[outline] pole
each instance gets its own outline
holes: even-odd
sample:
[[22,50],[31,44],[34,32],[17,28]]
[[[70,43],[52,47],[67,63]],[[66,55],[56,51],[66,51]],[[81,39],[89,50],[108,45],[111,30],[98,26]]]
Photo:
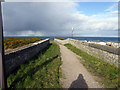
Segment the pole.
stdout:
[[73,38],[73,34],[74,28],[72,26],[72,40]]
[[5,68],[4,54],[4,48],[3,35],[3,28],[2,17],[1,4],[1,0],[0,2],[0,88],[2,89],[6,88],[7,85],[6,80],[5,69],[4,66]]
[[72,32],[72,40],[73,38],[73,30]]

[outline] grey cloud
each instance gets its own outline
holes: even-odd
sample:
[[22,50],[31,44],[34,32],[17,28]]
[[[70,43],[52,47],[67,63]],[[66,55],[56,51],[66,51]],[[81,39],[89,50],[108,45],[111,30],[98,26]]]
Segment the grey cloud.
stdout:
[[[26,36],[32,35],[51,36],[55,36],[53,35],[60,36],[67,36],[71,35],[72,27],[72,26],[77,27],[75,33],[76,31],[76,35],[78,35],[77,33],[81,33],[79,35],[83,35],[87,34],[88,35],[96,32],[95,28],[98,31],[104,30],[105,26],[104,24],[100,24],[104,22],[104,20],[102,21],[98,19],[91,19],[91,17],[88,17],[79,13],[76,12],[78,12],[76,8],[78,7],[78,4],[74,2],[59,2],[61,3],[53,2],[55,3],[51,2],[22,2],[18,3],[10,2],[6,2],[2,4],[3,10],[4,31],[4,33],[6,36],[11,35],[28,35]],[[116,21],[112,19],[113,22],[111,22],[109,26],[107,26],[107,27],[109,31],[109,28],[115,28]],[[106,23],[111,21],[107,20]],[[112,27],[110,26],[113,25],[115,25]],[[95,26],[97,27],[92,27]],[[115,23],[113,24],[111,23]]]
[[[71,2],[70,4],[68,3],[4,3],[3,6],[4,25],[4,30],[9,33],[10,32],[19,32],[29,30],[38,31],[38,30],[44,33],[48,33],[48,35],[52,35],[53,31],[55,33],[56,31],[60,35],[62,31],[65,31],[62,29],[66,29],[62,26],[66,26],[67,23],[71,21],[72,21],[72,16],[71,18],[70,14],[74,8],[75,7],[71,7]],[[70,27],[66,28],[67,29]],[[69,10],[70,9],[72,10]]]

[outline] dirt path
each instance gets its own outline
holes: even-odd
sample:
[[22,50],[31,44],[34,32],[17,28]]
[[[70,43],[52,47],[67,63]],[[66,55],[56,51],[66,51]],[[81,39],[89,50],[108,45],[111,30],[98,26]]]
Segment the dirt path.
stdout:
[[65,78],[61,78],[60,81],[62,84],[63,88],[102,88],[102,87],[99,83],[94,80],[94,76],[92,76],[80,62],[78,59],[78,57],[81,58],[74,53],[68,49],[64,46],[59,44],[61,53],[61,56],[63,64],[62,63],[61,68],[65,76]]

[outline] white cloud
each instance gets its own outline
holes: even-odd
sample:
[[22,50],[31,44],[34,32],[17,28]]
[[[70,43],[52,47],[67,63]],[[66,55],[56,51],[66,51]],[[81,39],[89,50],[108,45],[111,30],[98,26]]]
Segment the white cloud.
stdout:
[[112,11],[109,13],[118,13],[118,11]]
[[111,13],[111,14],[118,13],[118,3],[114,3],[114,4],[104,11]]
[[[101,31],[108,30],[106,31],[113,30],[117,30],[118,28],[118,18],[117,17],[105,18],[100,19],[102,18],[96,18],[96,16],[92,17],[94,16],[92,16],[78,15],[77,13],[78,19],[81,21],[83,21],[82,24],[76,23],[78,24],[74,27],[80,26],[77,28],[80,29],[87,31],[90,30],[97,31]],[[80,17],[82,18],[79,18]]]

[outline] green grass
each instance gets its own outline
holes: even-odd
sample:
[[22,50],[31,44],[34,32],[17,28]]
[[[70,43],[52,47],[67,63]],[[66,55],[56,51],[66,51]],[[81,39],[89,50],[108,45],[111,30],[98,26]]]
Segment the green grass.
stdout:
[[94,57],[90,55],[85,52],[84,52],[79,49],[75,47],[70,44],[65,44],[66,47],[71,50],[78,55],[82,57],[82,59],[80,59],[80,61],[88,70],[89,71],[94,75],[99,76],[100,80],[101,78],[100,82],[104,84],[104,87],[109,88],[116,88],[120,87],[120,82],[118,82],[118,77],[120,80],[120,73],[118,68],[105,62],[104,61]]
[[19,69],[15,72],[9,75],[7,79],[7,87],[10,88],[61,88],[61,85],[59,83],[59,78],[60,78],[62,74],[61,75],[60,68],[61,62],[59,46],[54,43],[52,43],[48,48],[38,55],[39,56],[32,60],[31,60],[25,64],[21,65]]

